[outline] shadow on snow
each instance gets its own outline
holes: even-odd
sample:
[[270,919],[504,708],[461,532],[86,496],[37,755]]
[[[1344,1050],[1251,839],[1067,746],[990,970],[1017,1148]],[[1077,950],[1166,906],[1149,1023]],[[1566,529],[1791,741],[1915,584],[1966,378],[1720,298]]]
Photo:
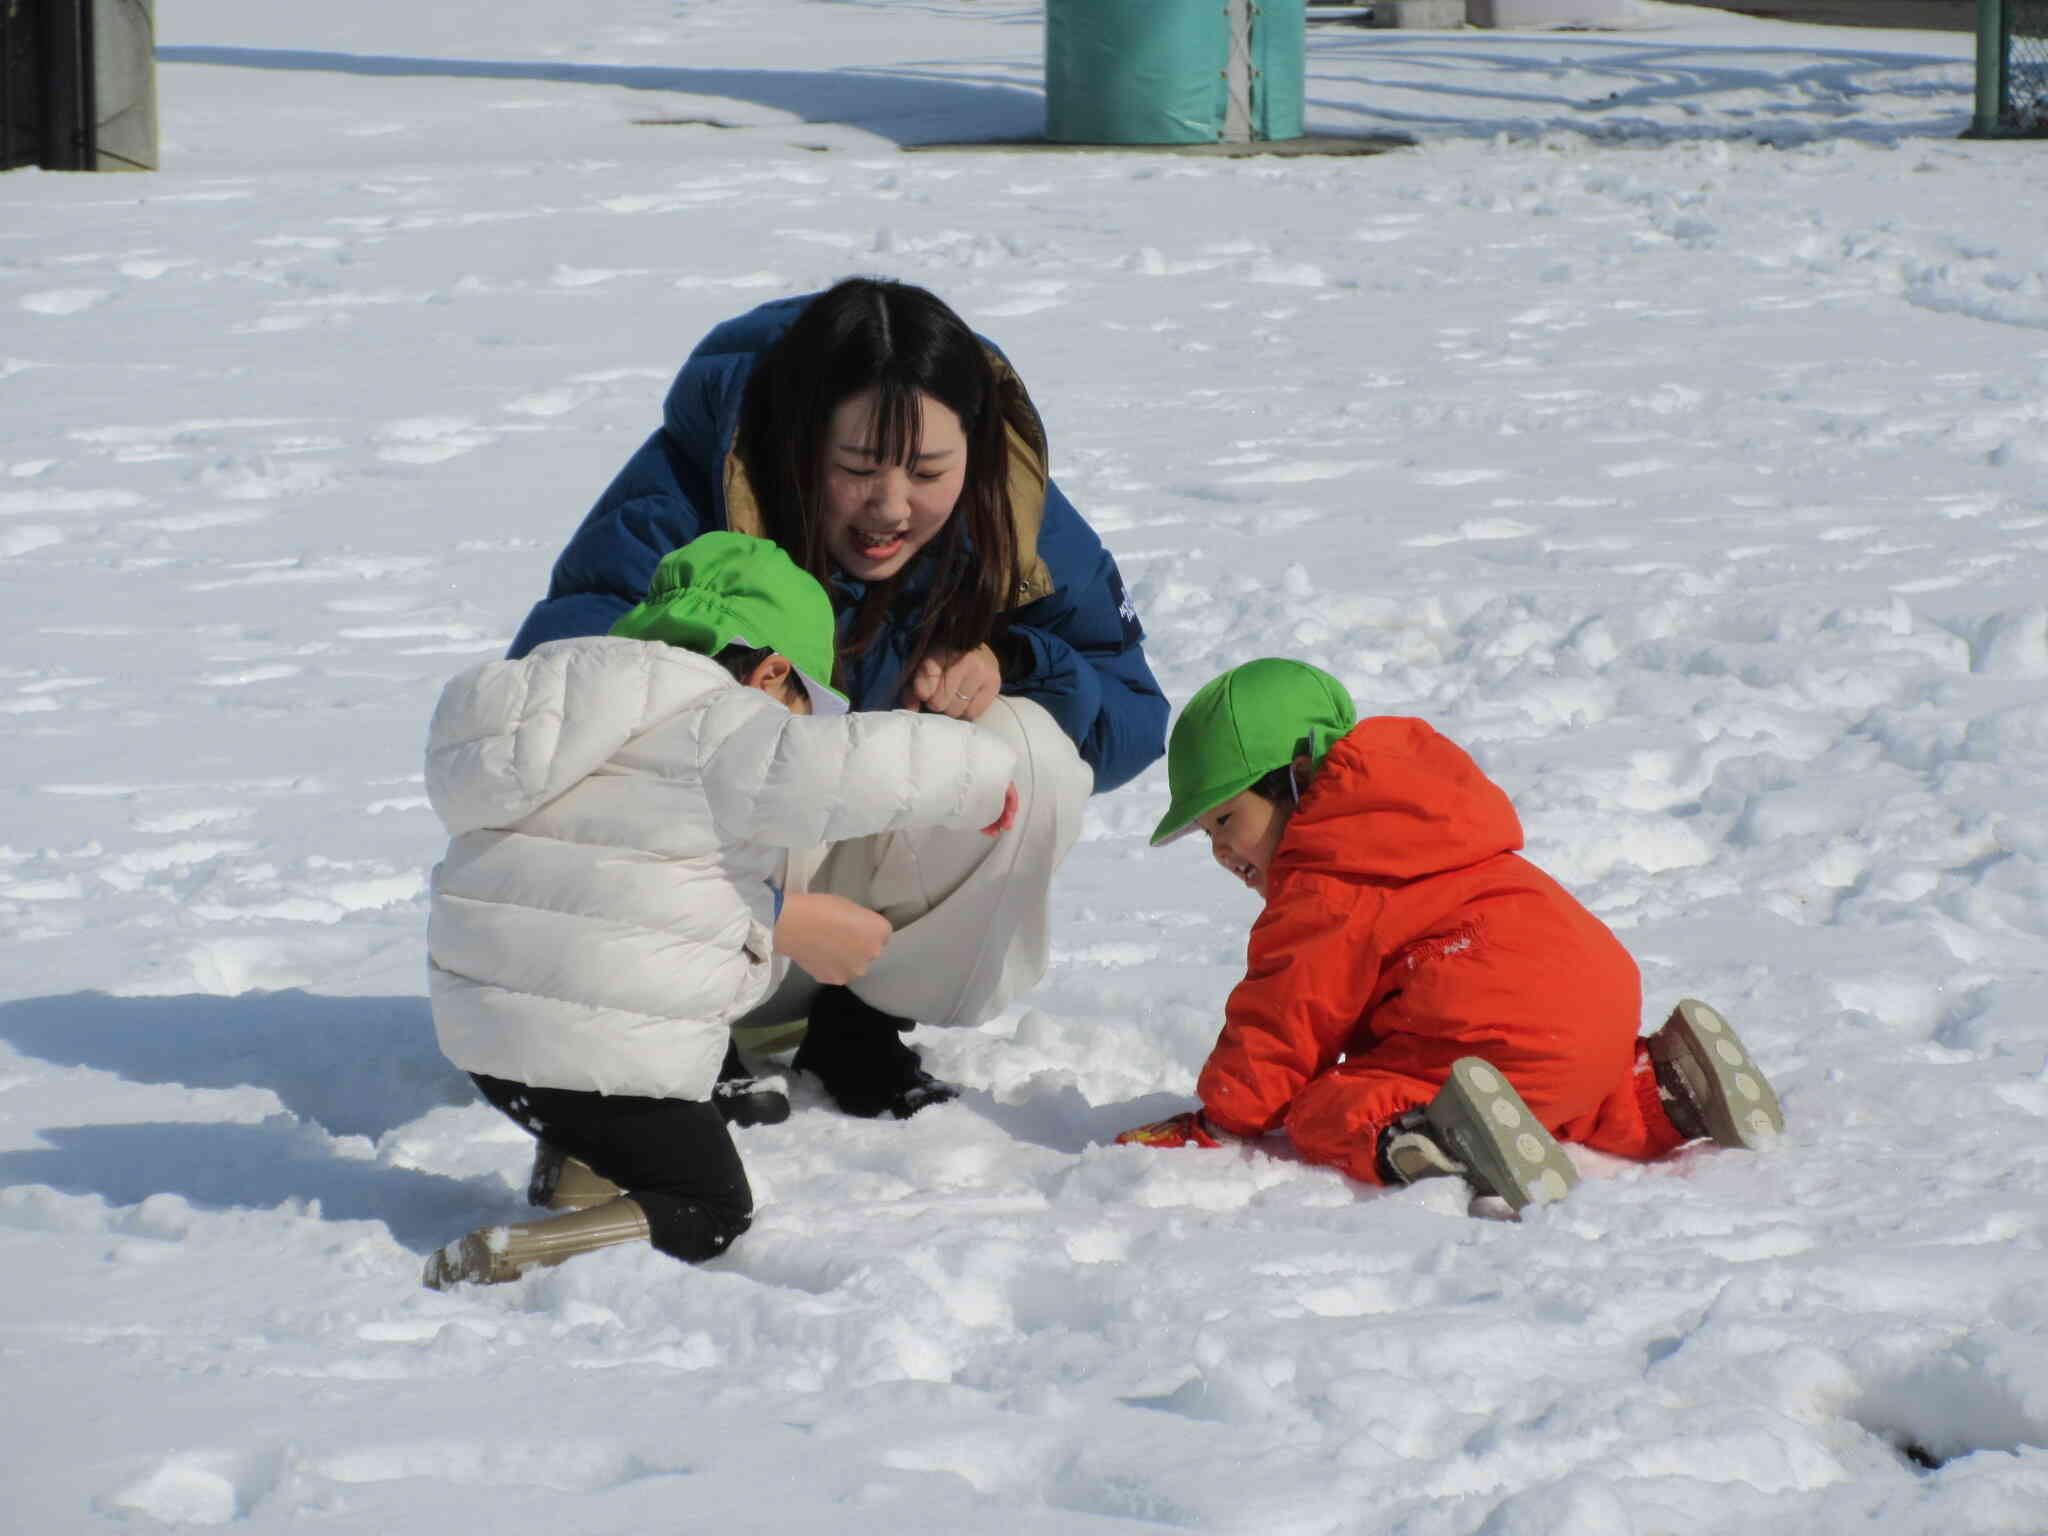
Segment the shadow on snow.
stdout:
[[[1540,45],[1518,38],[1412,39],[1390,33],[1324,43],[1310,53],[1306,83],[1313,109],[1387,127],[1426,127],[1464,135],[1563,131],[1605,140],[1741,139],[1787,144],[1837,136],[1880,142],[1958,134],[1971,120],[1971,87],[1947,72],[1969,70],[1969,60],[1929,54],[1746,45],[1648,44],[1634,39],[1545,35]],[[222,46],[164,46],[156,52],[162,62],[390,77],[511,80],[608,87],[750,102],[812,124],[845,124],[906,145],[1038,138],[1044,130],[1043,89],[967,68],[927,67],[784,70],[573,64],[544,61],[446,59]],[[1443,97],[1443,113],[1315,95],[1318,84],[1368,89],[1387,100]],[[1859,116],[1871,96],[1913,99],[1929,109],[1908,121],[1877,121]],[[1677,109],[1699,121],[1659,121],[1635,115],[1651,108]],[[1485,102],[1497,110],[1481,118],[1456,111],[1457,101]],[[1588,87],[1603,82],[1613,89],[1589,100]],[[1521,110],[1510,118],[1496,115],[1502,104]]]
[[260,1124],[164,1122],[56,1127],[39,1132],[44,1148],[0,1153],[0,1185],[42,1184],[71,1195],[97,1195],[114,1207],[135,1206],[156,1195],[173,1194],[200,1208],[268,1210],[290,1201],[317,1201],[322,1220],[381,1222],[401,1245],[423,1253],[479,1221],[515,1215],[501,1190],[490,1184],[335,1156],[333,1144],[312,1129],[279,1116]]
[[439,1106],[472,1102],[476,1096],[468,1078],[439,1054],[425,997],[337,997],[287,990],[237,995],[121,996],[87,992],[0,1004],[0,1041],[55,1065],[101,1069],[136,1082],[174,1084],[192,1088],[268,1087],[292,1114],[336,1136],[377,1137]]
[[332,997],[293,990],[244,994],[122,997],[90,992],[0,1003],[0,1042],[52,1065],[100,1070],[133,1082],[201,1089],[268,1088],[288,1112],[254,1124],[205,1120],[49,1127],[39,1131],[42,1148],[0,1153],[0,1184],[36,1183],[129,1206],[158,1193],[175,1193],[203,1206],[266,1208],[290,1199],[317,1199],[326,1218],[384,1221],[398,1240],[416,1248],[444,1241],[450,1228],[504,1202],[493,1181],[464,1181],[385,1164],[335,1145],[335,1138],[376,1138],[436,1108],[476,1101],[470,1080],[440,1057],[423,997]]
[[804,123],[843,125],[870,131],[903,145],[963,137],[1029,137],[1043,130],[1043,94],[1007,81],[939,71],[850,69],[821,71],[564,64],[541,61],[466,60],[215,46],[168,46],[157,49],[157,61],[283,71],[312,71],[374,77],[510,80],[613,87],[694,97],[728,98],[787,113]]
[[[1500,132],[1569,131],[1601,139],[1640,140],[1740,139],[1789,144],[1839,136],[1886,143],[1917,137],[1953,137],[1969,124],[1974,104],[1968,79],[1959,84],[1936,71],[1969,70],[1969,60],[1938,55],[1744,45],[1648,44],[1626,39],[1544,36],[1540,51],[1525,39],[1432,40],[1427,45],[1384,34],[1318,48],[1311,58],[1307,84],[1312,93],[1319,80],[1402,95],[1447,98],[1445,112],[1432,113],[1309,96],[1317,109],[1406,127],[1432,127],[1485,137]],[[1927,103],[1928,113],[1909,121],[1881,122],[1858,118],[1868,96],[1879,95]],[[1522,108],[1521,116],[1474,118],[1458,114],[1449,103],[1462,99]],[[1698,122],[1656,121],[1631,114],[1659,106],[1701,116]],[[1342,59],[1363,66],[1362,71],[1321,69]],[[1588,99],[1589,82],[1612,84],[1607,94]],[[1918,80],[1895,78],[1924,71]]]

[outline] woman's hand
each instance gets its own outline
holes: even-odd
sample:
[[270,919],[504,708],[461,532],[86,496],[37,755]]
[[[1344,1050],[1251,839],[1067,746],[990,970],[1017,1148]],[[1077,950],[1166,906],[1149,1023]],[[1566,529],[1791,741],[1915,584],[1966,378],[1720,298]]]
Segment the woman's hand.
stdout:
[[900,697],[901,707],[939,713],[967,721],[978,720],[1000,693],[1002,678],[994,650],[984,644],[964,653],[932,652],[915,668]]
[[860,977],[883,951],[893,931],[887,918],[844,897],[828,893],[794,893],[786,896],[773,932],[776,949],[814,979],[827,985],[842,985]]

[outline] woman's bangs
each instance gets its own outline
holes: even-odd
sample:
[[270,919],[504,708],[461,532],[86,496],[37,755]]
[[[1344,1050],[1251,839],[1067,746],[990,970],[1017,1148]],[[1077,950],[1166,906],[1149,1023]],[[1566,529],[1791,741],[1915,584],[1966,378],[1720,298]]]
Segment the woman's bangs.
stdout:
[[922,414],[922,396],[916,388],[899,379],[885,377],[877,381],[875,408],[870,422],[871,434],[867,449],[877,463],[911,466],[921,448]]

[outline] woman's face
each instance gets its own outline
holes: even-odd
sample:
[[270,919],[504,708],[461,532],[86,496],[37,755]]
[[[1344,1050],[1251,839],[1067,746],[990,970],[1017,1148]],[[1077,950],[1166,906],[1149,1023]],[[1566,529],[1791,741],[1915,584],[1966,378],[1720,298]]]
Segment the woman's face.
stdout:
[[967,441],[957,414],[929,395],[919,395],[920,416],[914,456],[908,464],[883,464],[872,451],[876,391],[870,390],[849,397],[835,409],[828,423],[821,472],[824,546],[835,565],[855,580],[871,582],[894,576],[943,528],[961,494],[967,471]]

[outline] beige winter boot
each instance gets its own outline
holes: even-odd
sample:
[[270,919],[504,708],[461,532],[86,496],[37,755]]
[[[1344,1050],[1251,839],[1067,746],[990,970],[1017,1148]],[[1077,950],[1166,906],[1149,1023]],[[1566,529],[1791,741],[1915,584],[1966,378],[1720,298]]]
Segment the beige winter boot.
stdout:
[[1690,1139],[1705,1137],[1724,1147],[1756,1149],[1782,1133],[1785,1122],[1775,1092],[1731,1026],[1717,1010],[1697,999],[1685,999],[1645,1042],[1669,1118],[1680,1133]]
[[809,1018],[804,1018],[764,1024],[732,1026],[731,1034],[740,1049],[755,1055],[771,1055],[793,1049],[802,1042],[808,1030]]
[[1499,1197],[1514,1211],[1562,1198],[1578,1181],[1577,1172],[1551,1133],[1535,1118],[1503,1073],[1477,1057],[1466,1057],[1454,1063],[1448,1081],[1425,1108],[1404,1114],[1382,1133],[1378,1154],[1383,1173],[1404,1184],[1435,1176],[1460,1176],[1479,1194]]
[[532,1268],[557,1265],[576,1254],[650,1237],[649,1223],[642,1208],[630,1198],[622,1198],[536,1222],[500,1225],[480,1229],[447,1245],[429,1257],[421,1281],[427,1288],[443,1290],[460,1283],[493,1284],[513,1281]]
[[578,1159],[570,1157],[559,1148],[543,1140],[537,1142],[527,1193],[529,1204],[560,1212],[580,1210],[617,1198],[623,1191]]

